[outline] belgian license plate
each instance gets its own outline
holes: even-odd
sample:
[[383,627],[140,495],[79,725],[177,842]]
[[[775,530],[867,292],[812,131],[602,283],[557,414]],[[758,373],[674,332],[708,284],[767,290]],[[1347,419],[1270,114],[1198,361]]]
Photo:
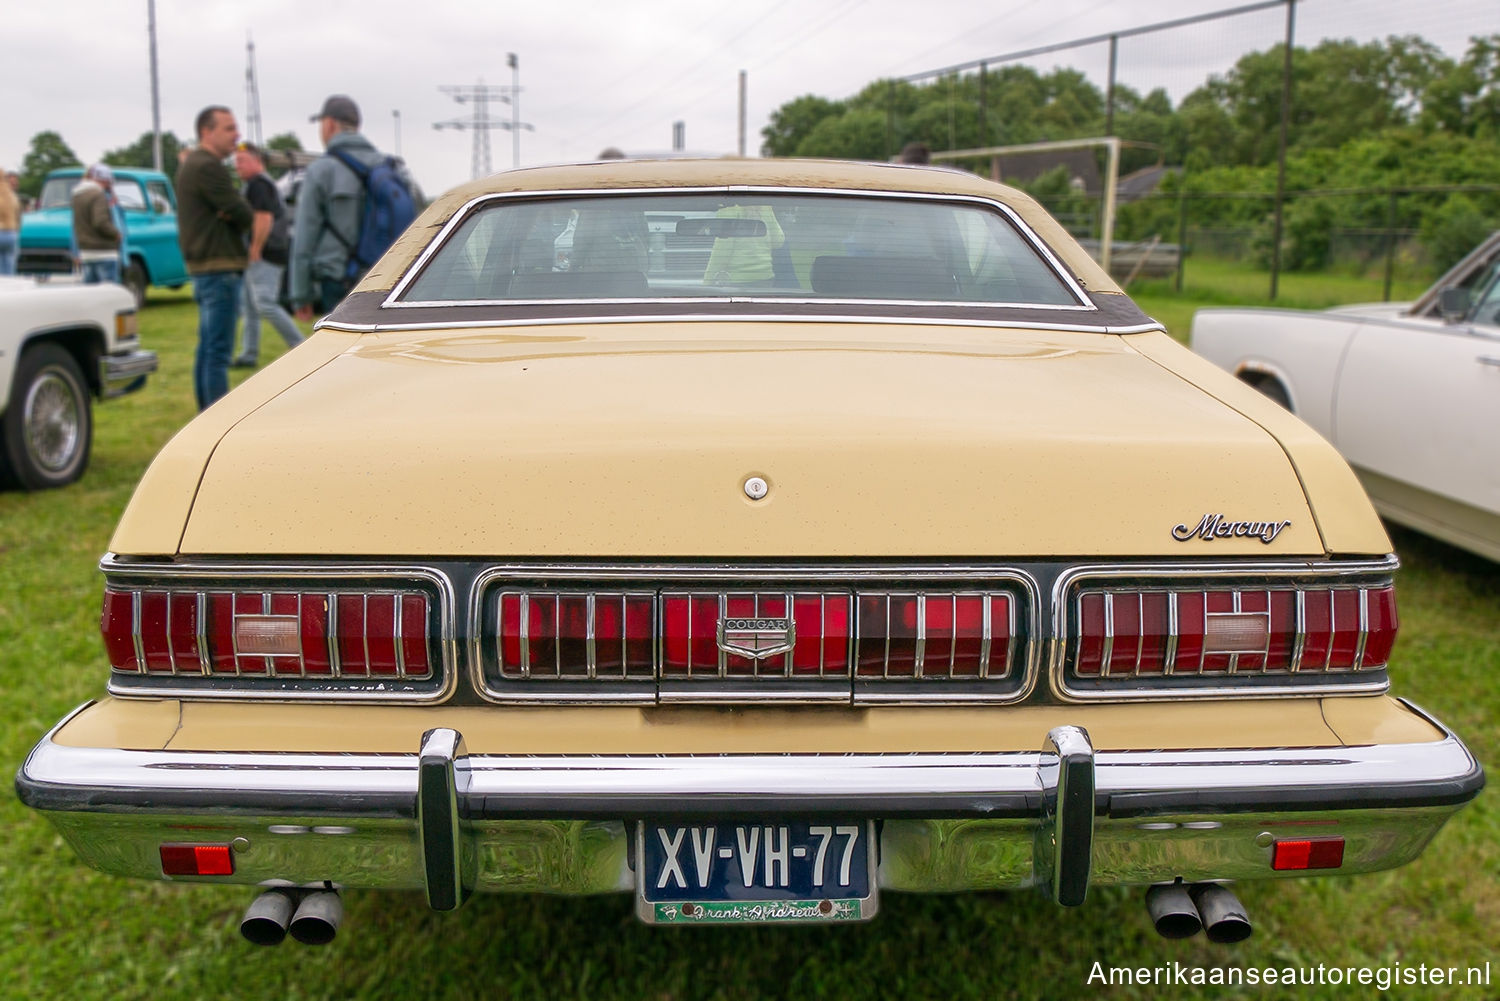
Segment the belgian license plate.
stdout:
[[638,913],[648,923],[844,922],[869,919],[876,913],[874,822],[868,821],[784,821],[699,824],[639,823],[636,828]]

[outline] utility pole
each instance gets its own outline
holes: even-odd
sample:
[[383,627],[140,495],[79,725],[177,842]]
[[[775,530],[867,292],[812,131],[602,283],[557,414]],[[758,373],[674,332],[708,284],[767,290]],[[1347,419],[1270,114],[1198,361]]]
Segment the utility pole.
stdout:
[[742,69],[739,73],[738,118],[738,155],[742,158],[746,156],[746,120],[747,90],[747,72]]
[[520,151],[520,138],[521,124],[519,120],[519,96],[520,92],[519,79],[518,56],[513,52],[507,54],[507,64],[512,71],[512,84],[509,98],[512,111],[512,116],[510,129],[513,140],[513,169],[519,167]]
[[395,156],[399,157],[401,153],[401,115],[399,109],[393,109],[392,113],[394,121],[394,146],[393,151]]
[[158,71],[156,35],[155,0],[148,0],[148,29],[151,85],[153,169],[159,172],[163,170],[160,119]]
[[[473,145],[471,167],[472,178],[477,179],[492,173],[489,132],[495,129],[507,129],[518,135],[520,129],[535,130],[530,124],[520,122],[514,114],[509,121],[490,116],[490,102],[513,103],[512,88],[495,85],[486,85],[481,78],[475,85],[456,85],[440,86],[438,90],[453,97],[456,102],[473,106],[470,118],[460,118],[434,123],[433,127],[438,130],[448,129],[467,130],[473,132]],[[517,164],[519,159],[519,142],[517,138],[515,149]]]
[[247,31],[246,100],[246,109],[245,138],[259,148],[263,146],[263,134],[255,62],[254,44]]

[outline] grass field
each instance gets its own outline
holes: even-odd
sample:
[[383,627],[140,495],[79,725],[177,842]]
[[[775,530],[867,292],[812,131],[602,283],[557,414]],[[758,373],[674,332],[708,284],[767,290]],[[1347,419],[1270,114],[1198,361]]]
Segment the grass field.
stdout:
[[[1492,790],[1457,816],[1413,866],[1371,876],[1241,884],[1239,890],[1257,927],[1253,939],[1238,946],[1162,941],[1150,930],[1139,890],[1095,889],[1082,909],[1062,910],[1029,893],[922,897],[887,894],[875,923],[841,928],[650,929],[634,922],[628,898],[484,897],[449,915],[430,912],[418,894],[348,893],[344,927],[331,947],[258,949],[241,940],[236,927],[251,890],[119,880],[83,868],[46,822],[9,797],[0,797],[0,819],[9,835],[0,844],[0,998],[75,999],[554,998],[843,998],[1174,997],[1235,998],[1500,997],[1500,813]],[[191,362],[196,312],[186,296],[163,296],[142,313],[143,339],[161,355],[161,369],[144,392],[100,406],[93,464],[82,483],[58,492],[0,495],[0,760],[12,775],[35,740],[67,710],[103,692],[105,670],[97,629],[101,583],[95,564],[136,481],[157,449],[192,415]],[[1484,763],[1500,759],[1500,567],[1413,535],[1397,532],[1402,628],[1392,671],[1395,688],[1454,726]],[[1105,987],[1088,983],[1095,962],[1110,966],[1258,967],[1491,966],[1492,987],[1402,989],[1381,996],[1374,987],[1271,988]],[[1197,290],[1188,302],[1147,287],[1144,304],[1182,333],[1193,303],[1224,301],[1238,292]],[[1295,294],[1315,301],[1324,287],[1315,281]],[[273,335],[265,345],[268,356],[281,350]]]

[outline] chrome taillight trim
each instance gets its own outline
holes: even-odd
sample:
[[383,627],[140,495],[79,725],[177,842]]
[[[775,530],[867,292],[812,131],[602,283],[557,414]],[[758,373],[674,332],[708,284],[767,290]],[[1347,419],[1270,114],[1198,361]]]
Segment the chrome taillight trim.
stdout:
[[[139,616],[140,602],[133,601],[133,631],[137,649],[138,673],[127,675],[111,670],[107,690],[117,697],[155,699],[176,698],[254,701],[413,703],[427,704],[448,700],[457,688],[458,672],[455,590],[447,574],[431,566],[349,562],[306,564],[272,562],[251,564],[213,561],[132,562],[108,552],[99,563],[107,584],[146,589],[199,590],[199,657],[205,673],[190,675],[146,674]],[[204,633],[206,594],[216,590],[263,591],[320,591],[318,584],[336,580],[385,582],[404,580],[429,590],[436,601],[437,650],[432,679],[411,680],[405,675],[401,644],[397,641],[398,674],[355,678],[339,675],[336,639],[337,594],[398,593],[393,589],[346,587],[326,591],[329,601],[329,648],[331,672],[326,678],[232,676],[213,674],[208,659],[207,639]],[[390,691],[393,680],[421,687],[414,691]],[[191,677],[193,685],[171,685],[174,679]],[[336,684],[324,689],[309,687],[324,679]],[[235,686],[235,680],[259,682],[254,688]],[[129,679],[153,678],[148,688]],[[397,633],[402,602],[396,601]]]
[[[508,564],[489,567],[477,575],[470,596],[470,681],[481,698],[494,704],[785,703],[903,704],[924,705],[1007,704],[1023,701],[1034,689],[1045,643],[1040,633],[1040,586],[1032,575],[1012,566],[974,564],[927,569],[908,565],[848,566],[807,564],[739,567],[719,564],[699,567],[681,564],[600,565],[560,564]],[[920,583],[928,592],[1008,594],[1011,619],[1010,676],[1016,683],[994,692],[972,689],[996,682],[985,678],[932,679],[892,677],[888,693],[870,693],[867,686],[886,682],[856,676],[857,651],[850,649],[851,676],[831,675],[788,684],[785,675],[713,677],[714,688],[684,677],[661,677],[660,595],[680,591],[784,591],[788,594],[851,591],[851,648],[858,642],[858,589],[916,592]],[[630,590],[629,584],[657,595],[657,626],[653,640],[653,681],[611,682],[609,687],[590,685],[582,677],[566,682],[570,690],[525,690],[515,681],[500,690],[486,678],[485,639],[481,636],[486,604],[506,582],[535,587],[539,581],[559,593],[569,593],[569,586],[585,582],[602,590]],[[1030,622],[1033,634],[1023,640],[1016,635],[1020,621]],[[914,692],[914,685],[930,686]]]
[[[1352,680],[1362,673],[1346,670],[1328,673],[1329,683],[1275,684],[1275,678],[1309,677],[1297,671],[1236,674],[1239,685],[1182,685],[1183,678],[1216,678],[1216,674],[1179,675],[1174,685],[1169,674],[1132,677],[1133,684],[1100,689],[1080,687],[1070,679],[1071,623],[1074,616],[1073,595],[1087,583],[1134,582],[1147,581],[1174,594],[1187,589],[1170,587],[1173,582],[1188,580],[1204,585],[1203,589],[1217,589],[1232,581],[1270,590],[1312,586],[1356,590],[1361,593],[1361,626],[1366,626],[1366,596],[1370,590],[1390,585],[1400,560],[1393,554],[1379,559],[1206,564],[1152,563],[1135,565],[1101,564],[1075,566],[1059,574],[1052,591],[1052,653],[1047,669],[1054,693],[1065,702],[1079,702],[1241,697],[1317,697],[1332,694],[1376,694],[1386,692],[1391,684],[1384,668],[1369,669],[1369,681]],[[1305,605],[1299,593],[1297,608],[1297,662],[1305,639]]]

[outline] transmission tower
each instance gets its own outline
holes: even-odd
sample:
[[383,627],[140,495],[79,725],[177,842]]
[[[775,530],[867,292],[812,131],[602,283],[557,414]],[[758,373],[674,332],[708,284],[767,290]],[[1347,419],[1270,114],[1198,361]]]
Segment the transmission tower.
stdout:
[[532,125],[490,116],[490,103],[513,103],[518,88],[484,84],[482,78],[474,85],[439,86],[440,92],[450,95],[458,103],[471,105],[472,113],[469,118],[459,118],[434,123],[434,129],[455,129],[473,131],[473,143],[471,167],[472,178],[477,179],[492,173],[489,131],[496,129],[514,130],[532,129]]
[[247,31],[246,99],[245,138],[258,147],[263,147],[262,124],[255,63],[254,45]]

